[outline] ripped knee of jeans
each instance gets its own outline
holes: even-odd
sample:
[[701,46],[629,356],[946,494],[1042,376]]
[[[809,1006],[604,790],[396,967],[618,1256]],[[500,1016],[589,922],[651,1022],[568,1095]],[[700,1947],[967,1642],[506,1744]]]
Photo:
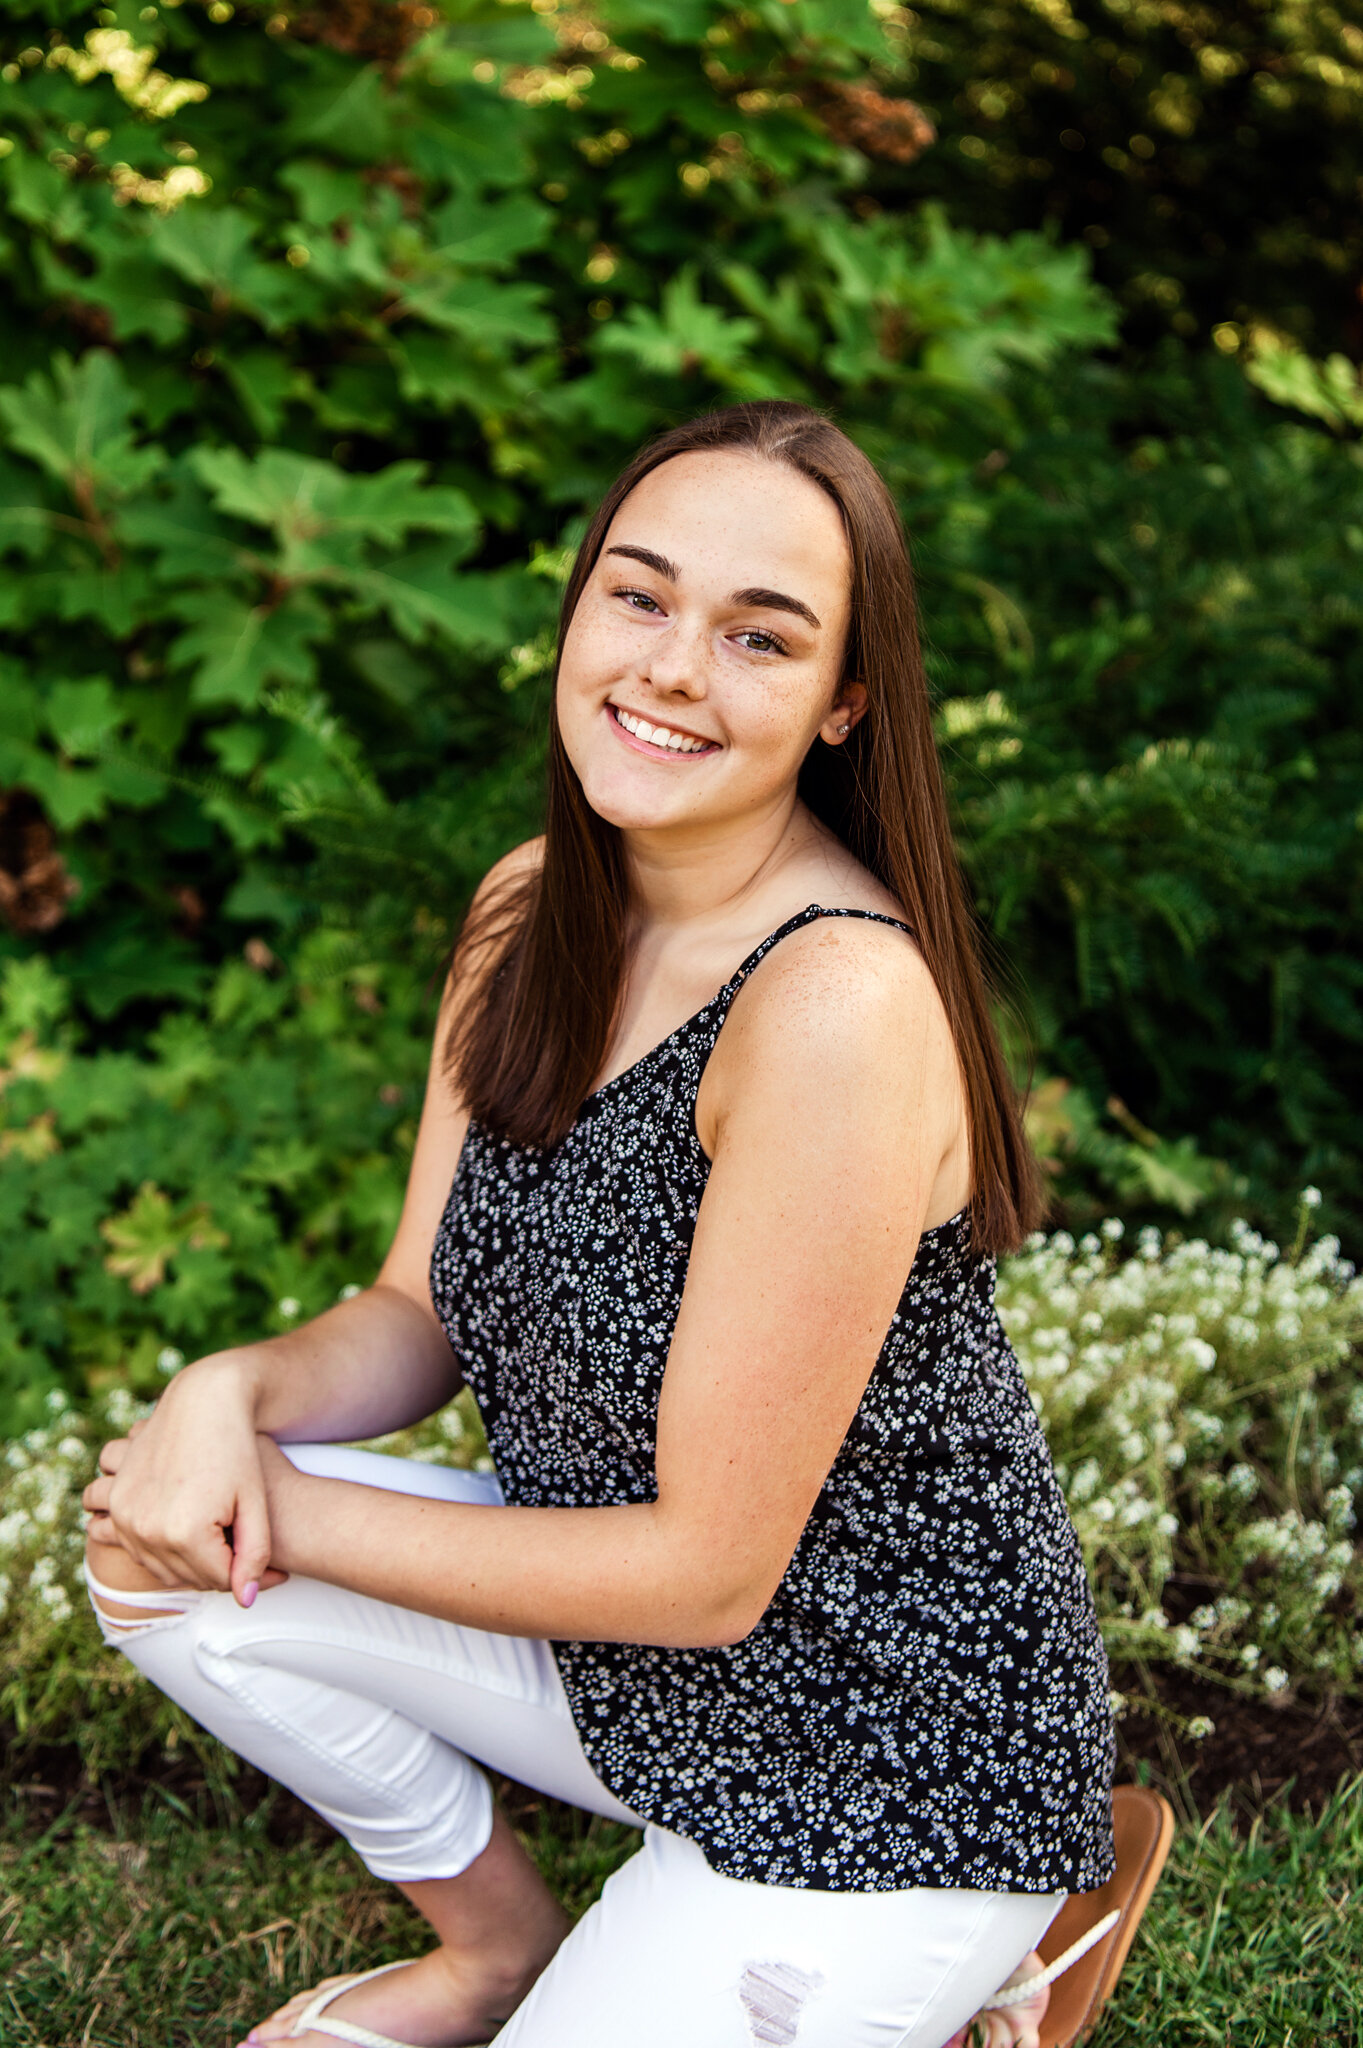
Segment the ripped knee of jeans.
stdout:
[[787,2048],[796,2041],[801,2016],[808,2001],[822,1986],[824,1979],[818,1971],[805,1971],[785,1962],[763,1962],[749,1965],[744,1971],[737,1991],[748,2019],[751,2040],[768,2048]]
[[87,1562],[84,1568],[84,1576],[92,1606],[106,1644],[118,1646],[131,1637],[149,1633],[179,1624],[183,1618],[204,1596],[191,1589],[124,1590],[107,1586],[95,1578]]

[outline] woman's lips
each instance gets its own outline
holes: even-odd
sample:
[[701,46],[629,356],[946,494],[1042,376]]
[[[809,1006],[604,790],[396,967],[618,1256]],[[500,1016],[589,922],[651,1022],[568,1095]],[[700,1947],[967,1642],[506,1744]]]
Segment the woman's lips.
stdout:
[[[662,724],[645,720],[612,704],[607,706],[613,728],[624,743],[650,758],[683,761],[695,761],[714,754],[720,750],[717,742],[701,740],[698,736],[681,733]],[[675,735],[679,743],[671,745],[642,737],[642,731]],[[631,730],[624,720],[629,719],[636,730]]]

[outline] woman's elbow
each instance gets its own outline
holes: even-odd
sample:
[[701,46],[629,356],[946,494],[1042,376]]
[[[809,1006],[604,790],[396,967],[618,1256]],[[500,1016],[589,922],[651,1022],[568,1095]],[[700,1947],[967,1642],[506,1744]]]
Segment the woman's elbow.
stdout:
[[637,1638],[663,1647],[700,1650],[732,1648],[743,1642],[757,1628],[784,1576],[790,1558],[773,1556],[769,1546],[755,1557],[746,1543],[724,1540],[723,1532],[703,1529],[694,1514],[683,1516],[665,1513],[659,1503],[657,1533],[662,1540],[655,1554],[651,1589],[645,1596],[651,1611],[650,1632]]
[[752,1634],[766,1609],[755,1610],[750,1608],[735,1612],[730,1612],[718,1618],[715,1624],[705,1632],[704,1639],[694,1646],[702,1648],[729,1648],[738,1646]]
[[756,1593],[750,1587],[732,1591],[711,1588],[690,1604],[685,1617],[677,1617],[680,1625],[671,1637],[668,1647],[696,1649],[715,1649],[735,1647],[753,1633],[769,1604],[769,1596]]

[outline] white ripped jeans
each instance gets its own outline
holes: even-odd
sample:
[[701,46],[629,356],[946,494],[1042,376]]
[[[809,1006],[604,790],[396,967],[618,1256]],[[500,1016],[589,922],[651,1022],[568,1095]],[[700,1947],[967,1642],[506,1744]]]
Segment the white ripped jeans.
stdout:
[[[242,1610],[228,1593],[122,1593],[90,1583],[106,1600],[172,1612],[120,1623],[96,1609],[106,1639],[209,1731],[324,1815],[380,1878],[411,1881],[458,1875],[484,1850],[491,1832],[491,1794],[478,1763],[543,1793],[623,1823],[636,1820],[598,1779],[582,1751],[549,1645],[440,1621],[312,1580],[293,1578]],[[496,2048],[749,2048],[755,2043],[807,2048],[940,2048],[1036,1945],[1063,1901],[1062,1896],[922,1889],[864,1893],[817,1891],[738,1882],[713,1871],[694,1844],[650,1824],[640,1850],[611,1879],[497,2039]],[[435,1498],[498,1506],[496,1479],[334,1445],[292,1446],[285,1452],[302,1471]]]

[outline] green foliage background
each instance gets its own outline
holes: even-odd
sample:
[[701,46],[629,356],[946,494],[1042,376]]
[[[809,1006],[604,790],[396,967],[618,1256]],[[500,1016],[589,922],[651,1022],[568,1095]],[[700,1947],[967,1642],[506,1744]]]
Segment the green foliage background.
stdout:
[[[154,1385],[159,1355],[277,1326],[368,1277],[395,1212],[441,953],[479,872],[536,824],[536,765],[557,588],[584,508],[642,434],[732,397],[786,393],[832,408],[890,476],[914,533],[945,755],[978,906],[1026,997],[1039,1061],[1035,1127],[1068,1213],[1285,1214],[1304,1179],[1325,1188],[1328,1218],[1357,1228],[1360,1115],[1360,580],[1363,510],[1347,280],[1360,54],[1331,10],[1306,4],[1193,17],[1169,4],[903,9],[886,0],[613,0],[576,10],[549,0],[331,0],[93,8],[63,0],[0,0],[0,790],[0,868],[30,879],[10,908],[0,1024],[0,1425],[31,1423],[52,1381]],[[1274,187],[1281,228],[1243,250],[1244,162]],[[1269,177],[1237,96],[1249,95],[1278,162],[1300,136],[1311,162]],[[905,94],[920,97],[943,139],[912,163]]]
[[1162,331],[1233,346],[1236,330],[1263,323],[1324,354],[1346,340],[1355,358],[1363,345],[1363,308],[1357,294],[1363,247],[1357,192],[1363,157],[1363,16],[1330,0],[940,0],[918,0],[914,10],[886,18],[900,49],[901,76],[938,122],[941,146],[906,173],[883,173],[875,188],[887,197],[941,196],[955,219],[998,231],[1047,223],[1093,250],[1098,278],[1121,296],[1127,338],[1147,344]]

